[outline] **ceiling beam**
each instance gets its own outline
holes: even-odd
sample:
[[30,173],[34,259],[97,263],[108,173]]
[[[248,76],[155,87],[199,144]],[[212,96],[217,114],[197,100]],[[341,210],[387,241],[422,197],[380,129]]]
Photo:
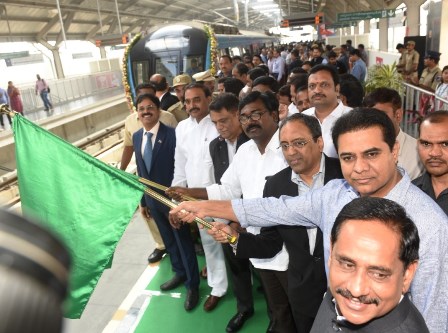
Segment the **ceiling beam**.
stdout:
[[[62,42],[64,37],[64,33],[65,33],[68,31],[73,19],[75,14],[74,12],[70,12],[70,14],[69,12],[64,20],[63,18],[63,28],[62,26],[59,34],[56,40],[56,47],[59,47]],[[62,28],[65,31],[63,32]]]

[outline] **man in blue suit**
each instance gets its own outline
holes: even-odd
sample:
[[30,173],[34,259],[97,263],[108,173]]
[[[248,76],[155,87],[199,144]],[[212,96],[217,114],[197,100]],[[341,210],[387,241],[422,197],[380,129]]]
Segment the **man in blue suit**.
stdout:
[[[166,186],[171,184],[174,172],[174,155],[176,143],[175,130],[159,122],[160,108],[160,102],[157,96],[146,94],[138,97],[137,102],[138,119],[142,122],[143,128],[133,134],[133,140],[138,174],[142,177]],[[191,310],[197,305],[199,298],[199,270],[193,243],[190,234],[188,224],[178,229],[172,229],[168,219],[168,207],[145,194],[141,201],[140,208],[142,215],[147,218],[153,217],[158,227],[167,251],[171,260],[172,269],[175,273],[174,277],[161,285],[160,290],[165,291],[174,289],[184,282],[187,289],[187,294],[184,306],[187,311]],[[163,191],[157,191],[163,196]]]

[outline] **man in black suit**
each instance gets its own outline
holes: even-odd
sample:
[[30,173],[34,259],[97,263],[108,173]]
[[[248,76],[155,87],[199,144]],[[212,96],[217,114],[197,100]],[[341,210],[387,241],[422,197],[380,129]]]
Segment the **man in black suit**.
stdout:
[[[275,256],[281,249],[284,242],[290,257],[288,271],[288,297],[297,332],[309,333],[327,287],[324,262],[322,233],[318,228],[308,229],[301,227],[281,226],[262,229],[260,235],[255,235],[236,231],[226,226],[223,230],[238,237],[238,243],[234,247],[237,257],[267,258]],[[323,186],[327,182],[336,178],[342,178],[339,160],[327,157],[323,153],[323,143],[321,129],[317,118],[298,113],[285,119],[280,126],[280,147],[289,166],[269,178],[265,185],[263,197],[279,197],[283,195],[295,196],[302,195],[311,189]],[[215,240],[223,241],[221,234],[216,234]],[[217,223],[216,228],[224,227]]]
[[160,74],[155,74],[150,77],[150,82],[155,85],[156,89],[156,95],[159,99],[160,101],[160,108],[167,111],[172,106],[179,102],[178,98],[170,93],[169,90],[169,86],[166,80],[165,76],[164,76]]
[[344,207],[337,216],[331,231],[331,245],[329,263],[329,289],[321,305],[311,332],[315,333],[338,332],[352,332],[375,333],[381,332],[408,333],[430,333],[422,316],[409,298],[408,291],[417,268],[419,257],[419,237],[417,227],[407,215],[405,209],[393,201],[383,198],[367,196],[354,199]]
[[[160,110],[160,101],[155,95],[145,94],[138,97],[136,104],[139,119],[144,127],[133,134],[133,143],[136,159],[138,175],[142,177],[166,186],[170,186],[174,172],[174,156],[176,144],[175,130],[159,122]],[[193,243],[187,224],[177,229],[172,229],[168,219],[168,207],[145,194],[141,201],[140,208],[141,213],[146,219],[153,218],[157,225],[168,253],[175,276],[160,286],[161,291],[171,290],[184,283],[187,289],[187,294],[184,306],[187,311],[192,310],[197,304],[199,300],[199,270]],[[160,194],[165,195],[160,190]]]

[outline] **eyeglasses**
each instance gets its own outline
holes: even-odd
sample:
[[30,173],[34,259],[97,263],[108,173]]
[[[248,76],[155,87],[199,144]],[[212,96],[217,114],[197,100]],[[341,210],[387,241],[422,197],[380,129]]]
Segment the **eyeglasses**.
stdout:
[[140,112],[149,111],[153,111],[157,109],[157,106],[153,105],[148,105],[145,107],[143,106],[138,108],[139,113]]
[[305,145],[314,139],[315,138],[310,138],[309,140],[305,141],[301,140],[297,140],[293,141],[290,143],[281,143],[279,147],[276,149],[282,149],[282,151],[287,151],[289,147],[292,147],[296,149],[300,149],[304,148]]
[[311,90],[315,90],[317,87],[318,86],[322,89],[326,89],[331,87],[331,84],[327,82],[322,82],[319,84],[315,84],[313,83],[308,85],[308,89]]
[[240,115],[239,118],[240,123],[243,124],[247,123],[249,120],[250,119],[256,121],[261,119],[261,117],[268,111],[262,111],[264,112],[258,111],[256,111],[254,112],[247,116],[248,115]]

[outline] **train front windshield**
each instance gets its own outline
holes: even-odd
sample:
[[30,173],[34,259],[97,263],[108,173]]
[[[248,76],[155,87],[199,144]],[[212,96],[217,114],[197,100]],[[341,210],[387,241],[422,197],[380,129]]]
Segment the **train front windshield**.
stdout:
[[175,56],[171,54],[172,55],[162,56],[155,58],[155,73],[157,73],[161,74],[166,77],[167,81],[171,84],[173,79],[179,72],[179,61],[178,56]]

